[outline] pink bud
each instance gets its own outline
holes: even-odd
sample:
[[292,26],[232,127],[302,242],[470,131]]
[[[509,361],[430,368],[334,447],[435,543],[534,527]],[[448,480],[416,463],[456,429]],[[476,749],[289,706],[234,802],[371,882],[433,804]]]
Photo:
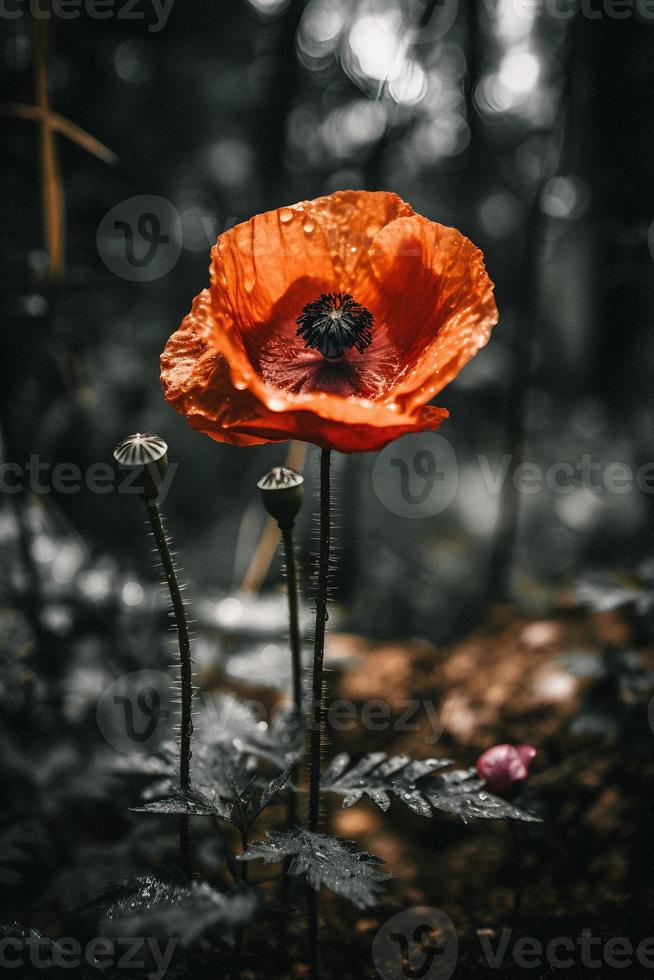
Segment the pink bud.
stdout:
[[498,744],[488,749],[478,759],[476,765],[477,773],[486,783],[489,790],[500,793],[507,790],[516,783],[527,779],[529,766],[538,752],[534,747],[527,745]]

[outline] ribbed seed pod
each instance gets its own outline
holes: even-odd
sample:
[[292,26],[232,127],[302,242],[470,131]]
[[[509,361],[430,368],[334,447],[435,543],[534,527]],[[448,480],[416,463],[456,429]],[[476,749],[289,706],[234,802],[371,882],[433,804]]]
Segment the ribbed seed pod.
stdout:
[[146,497],[151,499],[156,497],[168,464],[168,447],[165,441],[157,435],[149,433],[135,433],[120,442],[116,447],[113,454],[114,458],[121,466],[142,471],[135,481],[134,485],[140,487]]
[[258,481],[257,485],[259,489],[263,506],[270,515],[275,519],[282,530],[293,528],[296,517],[303,503],[304,490],[303,486],[304,480],[303,476],[295,470],[281,466],[273,468]]

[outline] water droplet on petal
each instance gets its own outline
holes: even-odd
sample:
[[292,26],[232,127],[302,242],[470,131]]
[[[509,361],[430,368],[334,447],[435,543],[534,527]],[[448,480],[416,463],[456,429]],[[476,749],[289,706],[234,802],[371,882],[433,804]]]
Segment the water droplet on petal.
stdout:
[[256,277],[248,277],[243,280],[244,289],[248,292],[252,292],[256,284]]
[[281,222],[286,223],[290,222],[293,218],[293,211],[289,208],[282,208],[279,215]]

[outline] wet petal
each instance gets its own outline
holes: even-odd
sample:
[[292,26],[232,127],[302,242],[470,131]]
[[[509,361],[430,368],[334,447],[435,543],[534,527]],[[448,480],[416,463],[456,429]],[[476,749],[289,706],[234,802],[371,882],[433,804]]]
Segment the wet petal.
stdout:
[[[212,332],[217,327],[208,289],[195,298],[192,312],[185,318],[179,330],[171,336],[161,356],[161,380],[166,400],[186,417],[192,426],[204,431],[218,424],[229,426],[235,422],[256,418],[259,411],[259,401],[246,390],[239,390],[234,387],[229,366],[226,360],[211,343]],[[249,445],[268,441],[249,435],[237,436],[225,440],[240,445]]]
[[403,366],[393,394],[404,410],[408,411],[430,399],[448,383],[487,341],[498,316],[493,294],[493,285],[485,270],[482,253],[461,232],[417,216],[395,220],[375,238],[370,251],[370,261],[381,295],[378,315],[386,324]]
[[[191,425],[220,441],[243,445],[296,438],[348,452],[377,449],[405,433],[437,428],[447,412],[423,406],[485,342],[498,315],[480,252],[460,233],[420,218],[393,193],[342,192],[261,215],[223,234],[212,251],[211,288],[202,292],[162,355],[162,382],[167,400],[187,416]],[[352,347],[338,364],[329,364],[315,351],[307,351],[297,335],[297,317],[307,304],[325,292],[348,292],[375,314],[372,344],[361,352]]]
[[437,428],[448,413],[444,410],[428,407],[417,415],[404,415],[391,406],[322,391],[296,395],[253,378],[249,388],[238,388],[234,386],[232,366],[214,344],[218,323],[209,292],[205,290],[195,299],[192,311],[168,342],[161,358],[161,374],[165,397],[176,409],[186,415],[191,426],[217,440],[239,445],[251,445],[271,441],[286,441],[294,438],[337,449],[343,452],[364,451],[379,448],[406,432]]
[[311,280],[318,291],[308,297],[295,313],[293,320],[300,313],[303,305],[323,292],[354,292],[367,290],[370,278],[367,256],[371,241],[386,224],[400,216],[413,214],[412,209],[395,194],[386,192],[345,191],[260,214],[222,234],[213,249],[211,267],[212,291],[220,303],[225,297],[240,328],[245,332],[277,326],[274,312],[276,304],[298,281]]
[[[296,393],[271,383],[254,368],[233,323],[225,312],[216,310],[211,293],[206,289],[195,299],[191,313],[187,315],[180,328],[169,340],[162,356],[162,382],[166,399],[180,411],[196,411],[213,417],[224,400],[248,403],[248,419],[251,408],[250,399],[257,403],[263,413],[267,410],[272,414],[298,412],[313,414],[342,423],[371,425],[377,427],[402,425],[411,418],[394,405],[375,402],[358,394],[345,397],[337,393],[320,390]],[[228,365],[231,382],[229,391],[223,386],[228,382],[222,380]],[[220,385],[214,373],[217,363],[221,365]],[[371,345],[370,358],[375,353]]]
[[[371,419],[370,424],[340,422],[302,412],[285,412],[260,418],[256,423],[241,422],[233,429],[237,434],[252,433],[265,436],[265,441],[282,441],[297,439],[311,442],[324,448],[330,448],[343,453],[375,451],[403,435],[428,430],[436,430],[449,414],[445,409],[427,406],[412,418],[405,418],[397,425],[378,425],[373,423],[379,419]],[[219,432],[213,436],[218,439],[225,438]]]

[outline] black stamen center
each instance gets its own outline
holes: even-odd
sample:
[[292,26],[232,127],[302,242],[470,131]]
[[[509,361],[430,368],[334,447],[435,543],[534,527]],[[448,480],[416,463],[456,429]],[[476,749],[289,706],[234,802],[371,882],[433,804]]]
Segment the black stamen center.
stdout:
[[361,305],[348,293],[324,294],[306,305],[297,320],[298,326],[297,335],[303,338],[306,347],[320,351],[327,360],[338,360],[353,346],[361,353],[371,344],[374,315],[368,309]]

